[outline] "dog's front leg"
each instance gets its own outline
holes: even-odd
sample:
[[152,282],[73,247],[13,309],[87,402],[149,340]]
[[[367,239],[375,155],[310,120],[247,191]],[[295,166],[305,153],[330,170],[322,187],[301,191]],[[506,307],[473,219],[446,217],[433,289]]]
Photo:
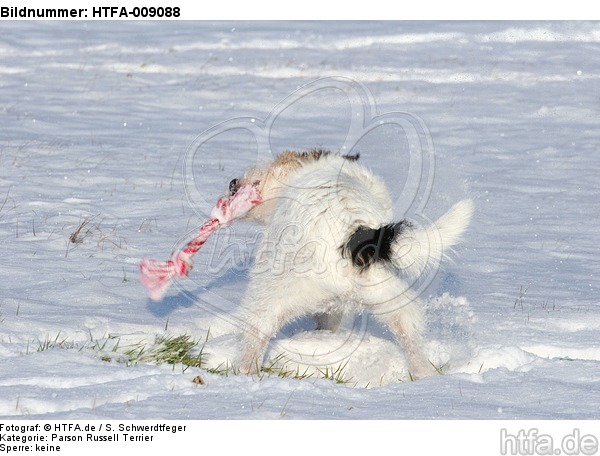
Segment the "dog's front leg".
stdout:
[[293,284],[283,278],[279,278],[271,276],[267,277],[261,275],[252,279],[243,303],[243,313],[244,317],[242,341],[242,353],[238,367],[241,373],[256,373],[260,371],[269,340],[287,323],[309,312],[308,304],[310,300],[310,294],[302,289],[301,280],[294,280]]
[[242,355],[239,362],[239,372],[247,374],[255,374],[260,372],[265,352],[269,341],[276,333],[274,322],[263,321],[253,318],[250,322],[245,323],[244,332],[242,339]]

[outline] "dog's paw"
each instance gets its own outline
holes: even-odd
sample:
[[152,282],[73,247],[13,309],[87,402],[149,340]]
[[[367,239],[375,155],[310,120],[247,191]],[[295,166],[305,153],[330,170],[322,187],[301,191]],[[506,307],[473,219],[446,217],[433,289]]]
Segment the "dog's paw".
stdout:
[[256,357],[246,359],[246,357],[239,363],[238,372],[242,374],[253,375],[259,374],[261,369],[261,365]]
[[423,379],[440,373],[438,369],[433,366],[433,364],[427,361],[422,361],[424,362],[416,363],[412,364],[409,371],[409,377],[412,381],[417,380]]

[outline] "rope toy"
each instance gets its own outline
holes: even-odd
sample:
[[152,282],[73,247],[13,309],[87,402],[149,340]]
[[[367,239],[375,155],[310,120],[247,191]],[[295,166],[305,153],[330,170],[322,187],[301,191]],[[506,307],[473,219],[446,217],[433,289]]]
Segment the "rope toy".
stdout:
[[193,267],[193,257],[208,239],[212,233],[222,226],[229,226],[234,219],[242,217],[253,207],[262,202],[262,195],[254,185],[248,184],[239,188],[235,194],[221,197],[211,212],[211,219],[199,228],[197,235],[180,251],[175,251],[170,260],[163,262],[157,262],[156,260],[144,258],[140,265],[140,281],[146,287],[149,297],[156,302],[162,298],[175,277],[187,277]]

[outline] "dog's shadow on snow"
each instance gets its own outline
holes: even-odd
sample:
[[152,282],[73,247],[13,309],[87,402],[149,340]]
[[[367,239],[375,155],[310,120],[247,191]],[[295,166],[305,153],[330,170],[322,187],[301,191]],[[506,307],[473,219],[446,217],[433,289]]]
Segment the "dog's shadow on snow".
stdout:
[[[218,297],[219,293],[219,289],[240,282],[245,284],[248,280],[248,275],[247,271],[241,271],[233,269],[229,269],[226,273],[212,280],[206,284],[199,286],[192,290],[181,290],[176,294],[168,294],[159,301],[155,301],[148,299],[146,305],[149,311],[156,317],[164,317],[169,315],[181,308],[189,308],[199,305],[199,300],[202,296],[211,293],[215,293]],[[174,286],[170,292],[173,292]]]

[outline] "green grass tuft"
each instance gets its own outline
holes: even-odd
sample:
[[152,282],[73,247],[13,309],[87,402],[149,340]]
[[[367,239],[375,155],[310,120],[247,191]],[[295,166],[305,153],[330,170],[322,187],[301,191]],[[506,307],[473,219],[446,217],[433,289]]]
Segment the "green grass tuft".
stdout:
[[345,363],[341,364],[335,368],[331,367],[331,368],[327,367],[323,370],[324,369],[317,369],[323,378],[329,379],[339,384],[346,384],[351,382],[353,378],[345,378],[344,372],[347,366],[348,362],[347,360]]
[[[209,373],[227,376],[240,374],[239,370],[233,365],[227,362],[215,367],[206,367],[204,347],[209,338],[209,333],[204,340],[197,340],[186,334],[177,336],[157,335],[153,343],[142,340],[132,343],[124,343],[121,337],[109,335],[99,339],[95,339],[90,332],[90,341],[82,344],[68,343],[66,338],[61,338],[60,333],[54,337],[47,336],[44,341],[39,341],[37,352],[60,348],[65,349],[91,350],[96,353],[99,359],[105,362],[113,362],[122,363],[128,366],[133,366],[141,363],[181,365],[184,371],[190,367],[202,369]],[[273,376],[289,379],[302,380],[312,378],[325,378],[339,384],[350,384],[353,378],[347,378],[345,372],[348,361],[337,366],[328,366],[320,368],[313,368],[307,367],[303,370],[288,359],[286,354],[282,353],[268,360],[260,370],[259,380]]]
[[149,346],[140,342],[124,352],[129,366],[138,363],[171,364],[181,364],[187,367],[202,367],[203,350],[201,349],[196,353],[193,352],[200,343],[187,335],[180,336],[162,336],[157,339],[154,344]]

